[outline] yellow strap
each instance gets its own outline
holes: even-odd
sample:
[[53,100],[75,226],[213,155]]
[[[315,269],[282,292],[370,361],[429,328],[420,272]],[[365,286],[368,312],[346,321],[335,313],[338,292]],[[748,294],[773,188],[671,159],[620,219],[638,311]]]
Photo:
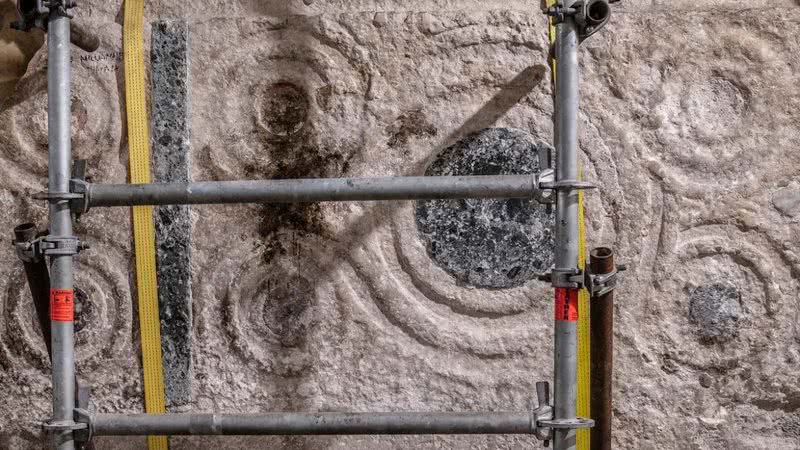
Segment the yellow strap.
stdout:
[[[591,343],[590,338],[589,296],[587,289],[581,289],[578,298],[579,317],[577,327],[578,336],[577,387],[577,415],[581,417],[590,417],[591,413],[590,406],[590,387],[591,371],[590,348]],[[586,241],[583,192],[579,191],[578,219],[579,223],[579,267],[585,268],[586,262]],[[588,450],[590,446],[590,429],[580,429],[577,433],[577,450]],[[582,170],[579,170],[579,179],[582,178]]]
[[[136,269],[136,280],[144,378],[145,410],[151,414],[165,413],[165,394],[162,363],[155,255],[155,236],[152,206],[133,206],[132,211]],[[130,183],[151,183],[149,133],[145,95],[145,77],[143,39],[144,0],[124,0],[124,62],[130,172]],[[148,436],[148,449],[153,450],[168,450],[167,436]]]
[[[576,408],[578,417],[590,417],[591,412],[590,397],[591,362],[590,357],[590,336],[589,297],[587,289],[582,289],[579,293],[578,303],[579,315],[577,326],[578,337],[577,350],[577,401]],[[586,240],[583,191],[579,191],[578,204],[579,246],[579,267],[585,268],[586,260]],[[578,429],[577,434],[576,446],[577,450],[590,450],[590,429]],[[554,22],[551,17],[548,22],[548,35],[551,47],[556,39],[556,30]],[[553,58],[551,65],[553,84],[556,84],[556,62]],[[557,0],[546,0],[547,7],[555,6]],[[582,179],[582,170],[580,166],[578,179]]]

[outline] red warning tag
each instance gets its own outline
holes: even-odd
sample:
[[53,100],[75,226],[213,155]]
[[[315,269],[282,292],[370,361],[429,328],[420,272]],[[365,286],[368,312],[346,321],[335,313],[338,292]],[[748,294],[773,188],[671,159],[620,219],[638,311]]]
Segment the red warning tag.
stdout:
[[568,321],[572,322],[578,320],[578,289],[556,288],[555,291],[555,320],[560,321]]
[[50,289],[50,317],[52,321],[61,322],[70,322],[74,321],[74,299],[73,290],[69,289]]

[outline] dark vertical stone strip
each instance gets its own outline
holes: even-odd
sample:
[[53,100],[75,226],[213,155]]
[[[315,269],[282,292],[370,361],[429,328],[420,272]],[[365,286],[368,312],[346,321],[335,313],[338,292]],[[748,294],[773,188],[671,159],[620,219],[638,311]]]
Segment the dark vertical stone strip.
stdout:
[[[189,206],[165,206],[156,208],[157,271],[158,275],[162,349],[167,403],[168,407],[173,408],[188,404],[191,400],[192,359],[191,256],[191,222]],[[151,64],[152,78],[152,145],[154,178],[156,182],[189,182],[190,105],[189,78],[189,34],[187,21],[181,20],[160,20],[152,24]]]

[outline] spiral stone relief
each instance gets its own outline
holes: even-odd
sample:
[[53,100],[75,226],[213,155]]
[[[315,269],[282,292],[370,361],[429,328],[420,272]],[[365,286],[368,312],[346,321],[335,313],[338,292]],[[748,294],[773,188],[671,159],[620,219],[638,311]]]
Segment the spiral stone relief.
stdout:
[[[535,272],[547,270],[552,262],[552,220],[542,207],[528,201],[442,201],[379,207],[376,216],[388,219],[385,223],[372,223],[364,226],[375,232],[363,236],[356,250],[349,252],[348,260],[357,277],[348,281],[350,289],[344,290],[347,300],[360,303],[364,309],[376,315],[376,322],[385,321],[399,328],[423,345],[443,350],[454,350],[483,358],[507,356],[525,351],[535,344],[529,337],[544,332],[548,324],[550,290],[544,283],[531,281]],[[537,147],[542,146],[521,130],[489,129],[468,137],[442,153],[427,172],[437,175],[507,174],[507,165],[521,167],[522,173],[534,173],[538,170]],[[471,267],[462,251],[470,253],[479,266]],[[513,246],[507,245],[506,239],[520,238],[525,237]],[[368,298],[374,305],[364,305]]]
[[788,287],[777,284],[776,279],[791,279],[787,268],[779,257],[769,240],[755,232],[746,233],[734,227],[719,225],[706,225],[680,233],[674,256],[670,261],[665,261],[663,268],[669,267],[664,280],[658,282],[657,289],[664,303],[659,310],[664,314],[673,314],[681,319],[664,321],[663,331],[674,345],[675,358],[683,358],[699,366],[715,366],[737,358],[755,359],[764,363],[781,349],[771,348],[770,343],[783,339],[791,331],[789,322],[781,319],[781,315],[790,305],[783,290]]
[[[128,278],[124,271],[128,261],[108,243],[103,243],[104,249],[102,253],[85,254],[77,258],[75,286],[75,326],[76,362],[83,370],[95,367],[105,359],[118,354],[126,349],[131,335],[131,296],[128,286]],[[5,280],[3,291],[6,300],[0,324],[3,338],[0,342],[2,358],[13,364],[32,365],[44,370],[49,366],[48,356],[24,273],[21,267],[17,267]]]
[[[362,146],[364,130],[353,129],[353,133],[331,133],[334,129],[339,130],[362,117],[368,81],[364,72],[364,59],[350,42],[337,44],[326,34],[338,32],[335,24],[322,24],[320,19],[298,18],[287,23],[250,22],[240,30],[242,44],[257,38],[260,44],[251,52],[229,52],[228,40],[219,43],[213,40],[197,43],[193,50],[193,57],[201,59],[217,57],[216,52],[223,52],[227,57],[217,61],[208,72],[193,74],[194,91],[198,93],[194,103],[197,109],[218,117],[212,129],[196,131],[198,158],[211,165],[208,177],[216,179],[251,178],[287,178],[337,176],[347,171],[350,161]],[[197,24],[195,33],[202,33],[214,23]],[[234,86],[224,81],[231,79],[238,80]]]
[[[663,180],[674,191],[697,197],[711,193],[719,195],[739,189],[754,192],[759,189],[760,176],[769,170],[773,178],[791,177],[795,157],[780,156],[775,145],[794,145],[797,139],[793,132],[793,113],[783,107],[770,107],[788,102],[787,92],[793,92],[794,79],[779,53],[789,50],[785,41],[746,27],[725,25],[711,14],[700,14],[696,23],[707,31],[688,43],[682,38],[695,28],[680,23],[678,31],[644,43],[649,58],[642,64],[619,64],[615,61],[629,57],[611,46],[596,49],[599,66],[587,77],[602,88],[588,91],[581,107],[604,125],[604,131],[627,153],[656,177]],[[623,28],[634,29],[641,25],[634,17],[620,17]],[[679,62],[674,47],[681,46],[680,54],[688,58]],[[771,73],[771,83],[763,83],[764,73]],[[767,20],[761,13],[757,20]]]
[[[71,105],[72,119],[72,146],[74,159],[87,159],[90,170],[102,178],[111,175],[111,170],[119,160],[119,149],[122,136],[121,116],[108,113],[119,109],[117,82],[113,72],[101,71],[92,63],[82,60],[83,52],[76,52],[73,58],[72,75],[73,80]],[[5,156],[26,171],[38,174],[45,174],[47,165],[47,74],[46,49],[40,51],[31,63],[32,67],[20,82],[12,101],[12,106],[0,113],[0,130],[10,142],[3,146]],[[119,53],[110,52],[111,57],[115,62]]]
[[[244,248],[233,251],[242,258],[239,262],[221,261],[208,271],[213,277],[201,281],[214,283],[215,289],[199,297],[201,322],[218,315],[222,320],[200,326],[222,327],[235,353],[248,364],[256,362],[263,372],[283,376],[296,375],[310,368],[313,360],[314,334],[318,322],[325,319],[320,310],[320,297],[331,294],[326,271],[320,264],[326,259],[327,245],[320,239],[308,237],[301,242],[289,231],[280,238],[288,241],[283,245],[294,250],[291,254],[276,256],[267,261],[262,252]],[[207,331],[201,328],[198,332],[201,342]]]

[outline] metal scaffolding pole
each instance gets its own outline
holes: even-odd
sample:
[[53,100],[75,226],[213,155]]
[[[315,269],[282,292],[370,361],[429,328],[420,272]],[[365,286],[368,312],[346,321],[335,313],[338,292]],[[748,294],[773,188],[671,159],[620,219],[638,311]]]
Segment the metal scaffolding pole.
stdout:
[[279,413],[257,414],[186,414],[164,415],[133,414],[129,415],[101,414],[92,417],[88,420],[92,435],[316,435],[339,435],[380,434],[391,435],[414,434],[532,434],[532,417],[530,412],[476,412],[454,413],[415,412],[399,413]]
[[480,198],[532,198],[541,192],[535,175],[501,175],[495,176],[390,177],[376,178],[348,178],[269,180],[179,183],[129,184],[85,184],[85,208],[100,207],[146,205],[244,203],[283,203],[302,202],[402,200]]
[[[576,429],[591,427],[594,421],[576,417],[577,293],[583,287],[593,296],[608,298],[617,281],[612,259],[604,267],[594,267],[596,274],[578,267],[579,239],[578,224],[579,211],[578,190],[593,187],[578,180],[578,45],[608,23],[611,0],[562,0],[546,3],[545,11],[556,25],[554,54],[556,70],[554,134],[557,159],[554,176],[549,152],[540,153],[540,173],[525,175],[355,178],[205,182],[127,185],[86,183],[81,163],[71,175],[70,121],[70,18],[65,9],[76,6],[73,0],[32,1],[18,0],[17,8],[20,19],[14,26],[22,31],[37,27],[48,29],[48,109],[49,177],[48,190],[42,197],[50,202],[50,234],[40,237],[31,223],[17,229],[14,246],[26,265],[50,257],[49,305],[42,304],[46,266],[26,267],[32,291],[37,298],[40,323],[45,324],[45,306],[49,314],[52,354],[53,416],[44,426],[57,450],[74,450],[76,440],[87,443],[93,435],[168,435],[223,434],[227,435],[412,434],[531,434],[547,443],[552,438],[555,450],[573,450],[576,446]],[[72,214],[83,214],[92,207],[186,204],[459,199],[530,198],[546,204],[556,202],[556,229],[555,267],[547,276],[555,286],[554,403],[550,402],[548,381],[535,384],[538,407],[526,412],[334,413],[276,413],[249,415],[186,414],[182,415],[112,414],[90,415],[86,410],[89,401],[85,397],[76,408],[74,349],[73,257],[82,247],[72,231]],[[97,48],[99,40],[83,30],[75,41],[89,49]],[[606,342],[610,356],[610,334]]]
[[[555,114],[556,182],[567,182],[577,180],[578,176],[578,87],[578,51],[579,39],[575,15],[565,17],[556,27],[555,55],[556,61]],[[554,420],[576,420],[577,330],[577,318],[568,311],[566,315],[560,315],[561,311],[557,311],[555,319],[554,352]],[[574,189],[558,190],[556,203],[555,256],[555,268],[560,269],[572,269],[578,266],[579,235],[578,230],[578,191]],[[573,450],[576,446],[576,430],[570,428],[554,429],[554,450]],[[556,286],[557,309],[559,305],[558,297],[568,310],[573,302],[577,303],[577,289]],[[572,8],[576,0],[563,0],[564,8]]]
[[[71,156],[71,116],[70,19],[62,7],[56,5],[50,9],[48,27],[48,95],[49,193],[68,193],[70,188]],[[72,423],[75,404],[73,312],[73,253],[64,250],[63,254],[50,253],[50,277],[51,281],[50,302],[52,357],[53,408],[51,426],[68,425]],[[74,242],[70,205],[66,199],[50,199],[50,235],[48,239],[52,242]],[[59,450],[74,450],[73,432],[69,429],[51,428],[54,445]]]

